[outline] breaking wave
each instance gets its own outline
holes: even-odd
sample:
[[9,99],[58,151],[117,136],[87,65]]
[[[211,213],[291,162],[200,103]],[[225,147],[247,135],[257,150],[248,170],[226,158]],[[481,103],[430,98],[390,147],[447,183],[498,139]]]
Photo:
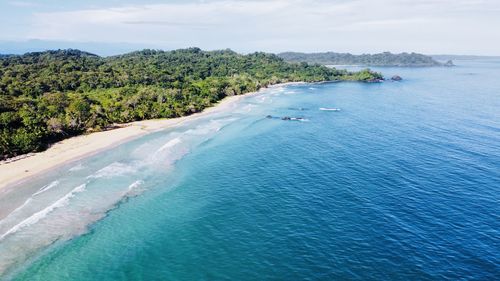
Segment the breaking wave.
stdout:
[[36,196],[44,192],[45,192],[50,189],[59,185],[60,182],[57,180],[55,181],[54,181],[42,187],[40,190],[33,194],[33,196]]
[[166,143],[161,147],[157,150],[157,152],[161,152],[174,146],[182,142],[180,138],[174,138]]
[[12,211],[9,215],[15,213],[19,211],[25,207],[27,205],[33,200],[32,198],[28,198],[23,204]]
[[108,178],[135,172],[136,168],[132,166],[123,163],[117,162],[115,162],[111,164],[97,171],[97,172],[87,178],[95,178],[93,179],[102,178]]
[[79,164],[69,169],[68,171],[72,172],[79,171],[85,168],[82,164]]
[[4,239],[9,235],[15,233],[20,230],[26,227],[34,224],[44,218],[50,213],[56,209],[64,206],[68,204],[69,200],[77,194],[84,191],[86,187],[86,184],[81,184],[83,185],[78,186],[58,200],[44,209],[40,211],[35,213],[29,217],[17,224],[11,228],[6,232],[0,236],[0,242]]

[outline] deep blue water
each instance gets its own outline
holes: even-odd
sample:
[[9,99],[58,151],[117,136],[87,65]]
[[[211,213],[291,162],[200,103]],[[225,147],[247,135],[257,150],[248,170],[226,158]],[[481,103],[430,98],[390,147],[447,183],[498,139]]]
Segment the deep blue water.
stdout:
[[[459,61],[456,68],[380,68],[385,75],[400,74],[404,81],[377,84],[345,83],[307,84],[275,88],[245,98],[229,111],[216,113],[176,128],[149,135],[53,172],[24,186],[22,196],[14,192],[4,195],[13,204],[0,222],[0,236],[24,218],[32,218],[0,241],[0,265],[6,265],[5,278],[19,280],[357,280],[495,280],[500,273],[500,61],[477,61]],[[303,122],[264,118],[268,115],[306,118]],[[10,213],[29,196],[26,210]],[[30,195],[50,183],[54,186],[36,197]],[[335,107],[341,111],[320,111],[320,107]],[[35,210],[40,218],[32,219]]]

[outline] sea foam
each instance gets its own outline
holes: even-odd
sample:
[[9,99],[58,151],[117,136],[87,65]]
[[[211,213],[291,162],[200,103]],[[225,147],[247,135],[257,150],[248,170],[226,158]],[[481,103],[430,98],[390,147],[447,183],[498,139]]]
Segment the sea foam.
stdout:
[[161,147],[157,150],[157,152],[161,152],[172,147],[173,147],[178,144],[181,143],[181,139],[179,138],[174,138],[166,143]]
[[55,181],[54,181],[42,187],[40,190],[33,194],[33,196],[36,196],[44,192],[45,192],[50,189],[59,185],[60,182],[57,180]]
[[135,172],[136,171],[136,167],[122,163],[118,162],[113,162],[113,163],[99,170],[95,173],[92,175],[88,176],[88,178],[95,178],[93,179],[102,178],[108,178],[113,177]]
[[75,196],[76,194],[84,191],[86,187],[86,184],[81,184],[83,185],[78,186],[55,202],[44,209],[40,211],[35,213],[29,217],[14,226],[6,232],[0,236],[0,242],[4,239],[9,235],[15,233],[20,230],[36,223],[47,216],[50,213],[56,209],[64,206],[68,204],[69,200]]

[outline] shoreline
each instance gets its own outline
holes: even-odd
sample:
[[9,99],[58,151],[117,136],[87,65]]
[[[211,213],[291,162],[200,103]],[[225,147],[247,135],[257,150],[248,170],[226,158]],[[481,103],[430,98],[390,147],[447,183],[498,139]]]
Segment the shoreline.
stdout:
[[243,97],[256,94],[270,88],[305,83],[303,82],[290,82],[272,85],[262,88],[255,92],[250,92],[245,94],[226,97],[212,106],[207,108],[200,112],[185,116],[174,118],[145,120],[128,123],[119,124],[120,128],[110,130],[72,137],[55,143],[46,150],[41,152],[25,154],[20,156],[20,159],[14,161],[1,163],[0,166],[0,190],[19,185],[45,172],[75,161],[89,157],[99,153],[106,149],[112,148],[124,143],[146,135],[152,133],[166,129],[175,127],[185,122],[190,121],[214,112],[226,110],[230,106]]

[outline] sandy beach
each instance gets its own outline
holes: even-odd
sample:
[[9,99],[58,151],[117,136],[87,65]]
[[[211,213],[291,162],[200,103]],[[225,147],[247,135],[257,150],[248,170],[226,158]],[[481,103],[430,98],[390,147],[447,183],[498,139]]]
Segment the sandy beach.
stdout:
[[93,155],[105,149],[110,148],[144,135],[160,130],[177,126],[189,120],[192,120],[213,112],[222,111],[226,110],[243,96],[231,96],[224,99],[216,105],[206,109],[202,112],[179,118],[150,120],[140,121],[125,124],[121,124],[119,128],[111,130],[78,136],[63,140],[54,144],[48,149],[42,152],[30,154],[23,158],[12,162],[4,162],[0,164],[0,189],[10,186],[21,184],[30,178],[69,162]]

